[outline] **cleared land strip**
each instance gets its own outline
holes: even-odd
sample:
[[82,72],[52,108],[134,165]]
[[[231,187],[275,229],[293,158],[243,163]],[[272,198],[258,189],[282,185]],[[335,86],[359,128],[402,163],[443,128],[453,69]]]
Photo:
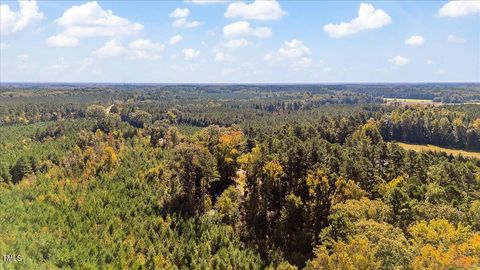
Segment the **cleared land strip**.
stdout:
[[431,145],[425,145],[411,144],[399,142],[397,142],[401,147],[408,150],[421,151],[426,151],[443,152],[454,155],[454,156],[461,155],[465,157],[471,157],[475,158],[480,159],[480,152],[462,150],[445,148],[437,146]]

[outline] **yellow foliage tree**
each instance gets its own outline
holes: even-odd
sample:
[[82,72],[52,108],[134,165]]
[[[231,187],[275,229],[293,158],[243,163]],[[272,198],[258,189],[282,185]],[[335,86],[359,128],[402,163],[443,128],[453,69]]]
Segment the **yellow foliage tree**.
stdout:
[[339,203],[347,201],[345,200],[353,199],[358,200],[363,197],[367,196],[367,192],[360,188],[354,181],[350,180],[346,181],[346,180],[340,177],[335,183],[335,188],[336,186],[335,192],[332,199],[332,204],[336,204]]
[[376,249],[365,236],[355,236],[349,238],[347,242],[339,241],[333,243],[331,250],[328,250],[326,246],[321,246],[316,249],[314,253],[315,257],[307,263],[306,270],[316,270],[320,269],[325,270],[352,270],[356,269],[363,270],[371,270],[380,268],[380,262],[375,257]]
[[423,221],[416,223],[409,228],[409,231],[412,236],[414,245],[417,250],[419,255],[414,258],[412,262],[412,267],[417,270],[432,269],[480,269],[480,233],[472,233],[469,228],[460,224],[456,227],[444,219],[434,219],[429,222]]
[[283,168],[279,162],[275,160],[274,160],[266,163],[263,168],[263,171],[268,178],[275,182],[279,180],[279,178],[283,176],[284,175],[284,171]]

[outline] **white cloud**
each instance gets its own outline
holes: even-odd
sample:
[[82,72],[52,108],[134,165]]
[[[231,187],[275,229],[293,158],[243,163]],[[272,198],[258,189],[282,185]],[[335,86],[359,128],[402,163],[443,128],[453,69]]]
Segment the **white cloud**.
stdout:
[[412,46],[421,46],[425,43],[425,39],[422,36],[418,35],[414,35],[416,36],[412,36],[406,40],[405,39],[405,44]]
[[372,4],[361,3],[358,12],[358,17],[354,18],[349,22],[342,22],[338,24],[328,24],[323,27],[324,31],[328,33],[331,37],[335,38],[339,38],[354,34],[364,30],[371,29],[375,29],[391,23],[391,19],[389,15],[384,11],[380,9],[375,9]]
[[164,50],[165,46],[160,43],[156,43],[146,39],[139,38],[129,43],[128,48],[125,48],[118,40],[114,39],[106,43],[103,47],[96,50],[91,53],[101,58],[113,57],[120,56],[124,54],[128,56],[129,59],[134,60],[156,60],[160,58],[161,54]]
[[248,40],[247,40],[243,38],[239,39],[233,39],[228,41],[224,43],[224,46],[231,48],[242,47],[248,46],[249,44]]
[[136,39],[136,40],[130,43],[129,46],[130,48],[138,50],[146,50],[144,49],[151,50],[160,50],[160,51],[164,49],[164,45],[163,45],[159,43],[154,43],[149,40],[145,39]]
[[175,19],[173,23],[172,24],[173,27],[177,27],[193,28],[201,25],[201,22],[197,21],[188,21],[188,17],[190,13],[189,9],[187,8],[177,8],[168,16]]
[[272,32],[270,28],[266,27],[251,27],[249,23],[245,21],[237,21],[239,22],[232,23],[225,26],[224,25],[223,32],[224,36],[227,37],[243,36],[250,35],[255,36],[261,38],[267,38],[271,36]]
[[39,9],[36,1],[19,1],[20,10],[17,12],[12,11],[9,6],[10,5],[4,4],[0,5],[0,35],[6,35],[11,34],[17,32],[37,23],[44,19],[44,15]]
[[332,71],[332,68],[330,67],[325,67],[324,69],[323,67],[323,72],[328,73]]
[[173,12],[168,15],[172,18],[185,18],[189,16],[190,12],[188,8],[182,8],[184,9],[178,8],[176,8]]
[[392,58],[388,59],[388,62],[393,64],[396,65],[400,66],[405,65],[409,62],[409,59],[405,57],[398,55]]
[[218,62],[222,62],[226,60],[226,57],[224,53],[222,52],[217,52],[215,55],[215,61]]
[[309,48],[305,46],[301,40],[297,40],[296,39],[289,41],[285,41],[283,47],[279,48],[278,53],[282,58],[296,58],[301,57],[305,55],[309,55],[311,53]]
[[182,40],[184,38],[180,35],[174,35],[176,36],[172,36],[169,40],[169,44],[172,45],[176,44]]
[[104,10],[95,0],[78,6],[74,6],[65,11],[63,15],[55,21],[56,23],[63,27],[64,27],[63,36],[74,38],[97,37],[101,36],[112,37],[116,37],[124,35],[134,35],[142,31],[144,27],[143,24],[131,22],[124,18],[114,15],[111,10]]
[[456,17],[470,15],[477,13],[480,13],[480,1],[451,1],[441,7],[438,12],[438,15],[442,17]]
[[192,48],[187,48],[189,49],[185,49],[182,51],[184,55],[184,59],[188,61],[195,59],[195,58],[199,57],[200,51],[196,50]]
[[6,43],[2,42],[1,44],[0,42],[0,49],[5,49],[10,46]]
[[174,27],[178,27],[177,28],[181,27],[188,28],[194,28],[199,26],[202,24],[198,21],[189,21],[185,18],[180,18],[176,20],[172,23],[173,28]]
[[433,61],[429,59],[429,60],[426,61],[427,65],[431,65],[435,63]]
[[267,53],[263,59],[270,62],[275,61],[289,61],[293,69],[296,70],[309,67],[313,61],[309,56],[311,53],[310,49],[301,42],[303,41],[294,39],[290,41],[285,41],[282,47],[280,47],[276,53]]
[[103,47],[91,52],[95,55],[102,58],[113,57],[119,56],[123,54],[125,51],[125,49],[121,43],[114,39],[105,44]]
[[8,5],[0,5],[0,31],[1,35],[4,35],[12,33],[15,26],[17,19],[17,13],[13,12]]
[[59,35],[52,36],[47,39],[47,45],[50,47],[71,47],[78,46],[79,42],[79,40],[77,38],[69,36],[62,34],[57,34]]
[[294,62],[293,62],[292,67],[295,71],[296,70],[307,68],[313,63],[313,60],[311,58],[307,57],[301,57],[301,58]]
[[151,40],[143,39],[137,39],[129,44],[129,49],[130,49],[128,52],[130,60],[131,59],[156,60],[156,59],[160,58],[160,54],[164,49],[164,45],[160,43],[156,43],[149,41]]
[[460,37],[450,34],[447,38],[448,42],[453,43],[464,43],[467,41],[464,38]]
[[224,15],[227,18],[234,18],[238,17],[246,19],[261,20],[276,20],[287,14],[280,6],[277,1],[269,1],[257,0],[252,3],[248,4],[241,2],[235,2],[230,4],[227,9]]
[[43,13],[39,11],[39,9],[36,1],[19,1],[20,7],[20,12],[18,15],[18,19],[15,26],[13,30],[15,32],[23,29],[30,25],[42,20],[44,17]]
[[225,3],[229,1],[227,0],[185,0],[184,2],[188,3],[197,4],[208,4],[221,3]]
[[265,54],[265,55],[263,59],[266,61],[272,61],[274,57],[272,53],[269,53]]

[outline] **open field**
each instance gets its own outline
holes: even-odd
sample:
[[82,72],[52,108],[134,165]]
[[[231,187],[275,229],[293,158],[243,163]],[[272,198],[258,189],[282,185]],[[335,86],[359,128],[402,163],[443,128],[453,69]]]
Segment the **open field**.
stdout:
[[456,156],[460,155],[466,157],[470,157],[480,159],[480,152],[461,150],[445,148],[437,146],[431,145],[425,145],[411,144],[398,142],[399,145],[403,148],[408,150],[421,151],[425,151],[444,152]]
[[384,98],[384,100],[388,103],[393,103],[395,102],[400,103],[404,105],[440,105],[443,103],[439,102],[433,102],[433,100],[425,99],[410,99],[392,98]]
[[194,126],[192,125],[184,124],[181,124],[177,125],[177,127],[182,134],[188,135],[192,135],[196,133],[202,129],[201,127]]

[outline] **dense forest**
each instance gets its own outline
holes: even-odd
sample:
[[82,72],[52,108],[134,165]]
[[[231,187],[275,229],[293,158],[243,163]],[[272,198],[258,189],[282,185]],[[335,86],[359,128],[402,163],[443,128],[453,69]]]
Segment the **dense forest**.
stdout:
[[[0,252],[20,256],[19,262],[0,261],[1,269],[361,269],[480,269],[480,160],[441,152],[404,150],[397,142],[426,144],[474,152],[480,149],[480,86],[475,84],[281,85],[93,85],[5,84],[0,87]],[[383,98],[429,99],[435,102],[429,105],[386,103]]]

